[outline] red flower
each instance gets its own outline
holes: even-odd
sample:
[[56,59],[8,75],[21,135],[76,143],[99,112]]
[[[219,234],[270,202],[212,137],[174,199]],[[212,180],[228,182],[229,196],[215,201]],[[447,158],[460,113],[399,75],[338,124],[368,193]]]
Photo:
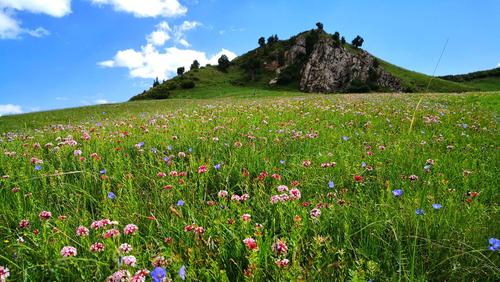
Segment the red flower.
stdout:
[[207,166],[205,165],[203,165],[198,168],[198,173],[201,174],[202,174],[208,171]]
[[363,183],[363,181],[364,181],[362,176],[360,175],[355,175],[354,178],[356,182]]

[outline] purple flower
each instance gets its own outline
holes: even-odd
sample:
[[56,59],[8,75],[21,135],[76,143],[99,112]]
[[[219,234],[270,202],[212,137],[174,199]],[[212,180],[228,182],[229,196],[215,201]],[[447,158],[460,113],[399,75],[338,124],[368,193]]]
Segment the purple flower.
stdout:
[[35,167],[34,167],[36,171],[39,171],[43,168],[39,165],[35,165]]
[[170,161],[169,160],[169,158],[168,157],[164,157],[163,161],[164,160],[166,162]]
[[157,149],[153,147],[152,149],[151,147],[151,151],[154,155],[155,154],[157,153]]
[[108,194],[108,198],[112,200],[115,199],[116,196],[115,195],[113,192],[109,192]]
[[190,153],[194,150],[191,148],[189,148],[188,151]]
[[424,213],[424,211],[422,209],[418,208],[417,208],[415,213],[417,214],[415,215],[423,215]]
[[432,207],[436,210],[438,210],[442,208],[442,205],[438,203],[434,203],[436,204],[432,204]]
[[170,144],[167,148],[168,150],[172,150],[172,146]]
[[164,268],[160,267],[157,267],[150,273],[152,278],[154,282],[162,282],[163,280],[166,276],[166,271]]
[[403,190],[401,189],[396,189],[392,191],[392,193],[395,197],[399,197],[403,194]]
[[106,174],[106,169],[102,169],[101,171],[100,169],[100,174],[102,175]]
[[219,170],[221,168],[221,164],[219,163],[217,164],[213,167],[217,170]]
[[328,187],[330,188],[334,188],[334,186],[335,186],[333,181],[329,181],[328,183]]
[[366,167],[366,163],[364,161],[361,163],[361,167],[364,168]]
[[495,238],[490,238],[489,241],[490,247],[489,245],[489,250],[494,251],[498,251],[500,247],[500,240],[499,240]]
[[97,126],[99,127],[103,125],[102,124],[101,122],[97,122],[96,125]]
[[178,200],[177,205],[178,206],[184,206],[185,202],[181,199],[182,200]]
[[349,139],[349,137],[348,136],[344,136],[341,138],[345,141],[348,141]]
[[285,160],[280,160],[280,164],[284,165],[285,164]]
[[186,269],[184,265],[183,264],[179,270],[179,274],[178,272],[180,278],[183,280],[185,280],[186,276]]

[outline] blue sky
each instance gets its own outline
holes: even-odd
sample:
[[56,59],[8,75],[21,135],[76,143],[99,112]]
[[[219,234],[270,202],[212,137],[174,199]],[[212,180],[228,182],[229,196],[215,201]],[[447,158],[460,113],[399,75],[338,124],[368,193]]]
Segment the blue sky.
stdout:
[[500,62],[500,1],[493,0],[471,1],[464,0],[374,1],[265,0],[261,1],[229,0],[0,0],[0,115],[111,102],[121,102],[149,87],[154,76],[169,78],[178,66],[190,64],[195,58],[205,63],[212,61],[223,53],[233,57],[256,47],[258,37],[276,34],[283,39],[312,28],[320,20],[328,32],[339,31],[349,41],[358,34],[365,38],[363,48],[382,59],[415,71],[431,74],[447,37],[449,42],[438,70],[437,75],[463,73],[496,67]]

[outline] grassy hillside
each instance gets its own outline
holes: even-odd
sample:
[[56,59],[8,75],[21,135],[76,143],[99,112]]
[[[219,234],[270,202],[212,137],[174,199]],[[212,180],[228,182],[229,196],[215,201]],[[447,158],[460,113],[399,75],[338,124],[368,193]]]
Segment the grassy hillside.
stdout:
[[451,75],[440,77],[443,79],[462,83],[462,84],[477,88],[483,91],[493,91],[500,90],[500,68],[493,68],[495,69],[474,72],[466,74],[458,75]]
[[[277,90],[298,91],[302,65],[307,59],[307,54],[303,58],[299,58],[295,64],[282,69],[277,85],[270,87],[269,82],[276,77],[272,64],[282,64],[284,60],[284,55],[294,43],[297,36],[306,36],[306,49],[310,52],[320,37],[332,37],[333,35],[323,32],[307,31],[286,40],[279,40],[260,48],[254,49],[234,59],[230,68],[224,72],[218,70],[216,66],[209,66],[189,71],[183,75],[171,79],[132,98],[131,100],[177,98],[203,98],[220,96],[256,90]],[[381,67],[400,80],[405,92],[459,92],[500,90],[496,79],[477,77],[482,79],[473,81],[459,81],[445,77],[446,79],[436,77],[432,78],[427,75],[407,70],[379,59]],[[360,51],[346,42],[343,46],[346,50],[355,53]],[[352,91],[347,88],[347,92]]]
[[500,281],[500,267],[497,242],[500,232],[497,222],[499,176],[499,135],[500,93],[478,94],[356,94],[326,95],[294,93],[285,98],[280,91],[267,91],[248,98],[174,99],[116,104],[6,117],[0,117],[0,131],[15,130],[17,134],[1,135],[0,174],[0,267],[10,269],[10,281],[104,281],[108,276],[130,273],[139,281],[152,270],[169,280],[181,281],[179,274],[184,272],[187,281]]

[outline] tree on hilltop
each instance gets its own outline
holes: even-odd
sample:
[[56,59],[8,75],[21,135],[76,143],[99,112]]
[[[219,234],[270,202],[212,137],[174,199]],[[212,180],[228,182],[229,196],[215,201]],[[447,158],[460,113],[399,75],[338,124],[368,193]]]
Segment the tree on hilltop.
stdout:
[[159,85],[160,85],[158,78],[157,76],[153,83],[153,87],[155,87]]
[[361,47],[364,41],[364,39],[358,35],[357,37],[352,40],[352,45],[356,48],[357,48]]
[[316,24],[318,31],[323,31],[323,26],[324,28],[323,23],[319,22],[318,22]]
[[200,67],[200,63],[196,60],[194,60],[190,67],[190,70],[198,69]]
[[177,70],[177,74],[178,76],[182,76],[184,74],[185,70],[185,68],[183,67],[179,67]]
[[217,68],[221,71],[226,72],[230,65],[230,62],[228,58],[224,53],[218,60],[218,64]]
[[264,37],[260,37],[258,40],[258,43],[260,48],[264,48],[266,45],[266,41]]

